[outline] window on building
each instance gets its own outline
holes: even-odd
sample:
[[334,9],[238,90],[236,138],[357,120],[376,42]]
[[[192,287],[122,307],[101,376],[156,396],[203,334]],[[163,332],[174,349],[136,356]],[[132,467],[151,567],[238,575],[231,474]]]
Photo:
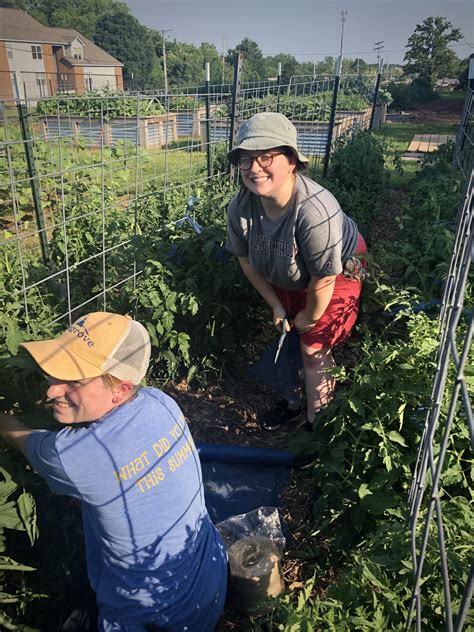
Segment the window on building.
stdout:
[[81,47],[77,46],[76,46],[72,48],[73,57],[76,59],[81,60],[83,59],[83,52]]
[[12,57],[13,59],[13,51],[12,44],[10,43],[6,43],[7,57],[11,59]]
[[44,75],[42,74],[38,74],[38,72],[35,76],[36,78],[36,83],[39,93],[41,97],[47,96],[46,85],[46,80]]
[[32,45],[31,47],[32,55],[33,59],[42,59],[43,57],[42,53],[42,49],[40,45]]

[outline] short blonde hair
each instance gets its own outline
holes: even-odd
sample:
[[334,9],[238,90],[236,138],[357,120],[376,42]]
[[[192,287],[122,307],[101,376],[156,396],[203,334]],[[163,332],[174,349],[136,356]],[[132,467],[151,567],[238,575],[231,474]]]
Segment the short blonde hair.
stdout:
[[[101,376],[106,385],[107,386],[111,389],[113,389],[118,386],[123,382],[126,381],[116,377],[108,373],[105,374]],[[132,394],[135,394],[139,389],[139,385],[133,385],[132,388]]]

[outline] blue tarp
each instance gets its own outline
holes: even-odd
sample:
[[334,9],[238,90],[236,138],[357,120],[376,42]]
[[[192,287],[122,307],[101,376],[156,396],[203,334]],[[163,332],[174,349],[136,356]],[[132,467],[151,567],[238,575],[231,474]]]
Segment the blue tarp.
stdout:
[[206,503],[212,521],[216,523],[220,522],[231,516],[249,512],[262,506],[279,507],[283,491],[288,479],[293,459],[291,451],[218,444],[197,443],[202,469]]

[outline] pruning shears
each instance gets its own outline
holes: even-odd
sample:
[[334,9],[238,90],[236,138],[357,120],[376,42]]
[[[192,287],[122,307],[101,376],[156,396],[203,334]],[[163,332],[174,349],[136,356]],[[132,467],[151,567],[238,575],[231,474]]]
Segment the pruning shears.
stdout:
[[287,317],[285,315],[285,317],[282,321],[282,332],[280,336],[274,360],[274,363],[277,363],[278,358],[282,348],[286,335],[287,335],[286,326],[289,322]]

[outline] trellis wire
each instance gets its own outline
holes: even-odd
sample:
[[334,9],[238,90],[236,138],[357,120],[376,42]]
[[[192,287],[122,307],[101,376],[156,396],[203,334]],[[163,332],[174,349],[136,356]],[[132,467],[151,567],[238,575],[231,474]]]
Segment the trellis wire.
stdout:
[[[455,159],[464,179],[465,193],[458,213],[455,243],[446,282],[440,318],[440,340],[437,367],[432,390],[431,403],[428,410],[409,497],[411,546],[414,578],[413,591],[406,626],[407,631],[415,625],[417,631],[421,629],[423,605],[423,572],[426,559],[429,535],[434,522],[436,527],[440,561],[440,568],[443,585],[445,614],[445,630],[460,632],[463,628],[471,602],[474,585],[474,557],[469,571],[458,612],[453,612],[449,566],[445,540],[441,481],[450,434],[455,416],[462,418],[461,410],[466,419],[471,440],[471,460],[474,456],[474,434],[472,408],[465,372],[472,343],[474,324],[474,308],[466,315],[464,308],[464,298],[468,276],[474,256],[473,191],[474,178],[473,171],[472,125],[473,121],[473,87],[471,79],[466,96],[463,115],[456,146]],[[455,372],[454,384],[451,390],[447,387],[448,372]]]

